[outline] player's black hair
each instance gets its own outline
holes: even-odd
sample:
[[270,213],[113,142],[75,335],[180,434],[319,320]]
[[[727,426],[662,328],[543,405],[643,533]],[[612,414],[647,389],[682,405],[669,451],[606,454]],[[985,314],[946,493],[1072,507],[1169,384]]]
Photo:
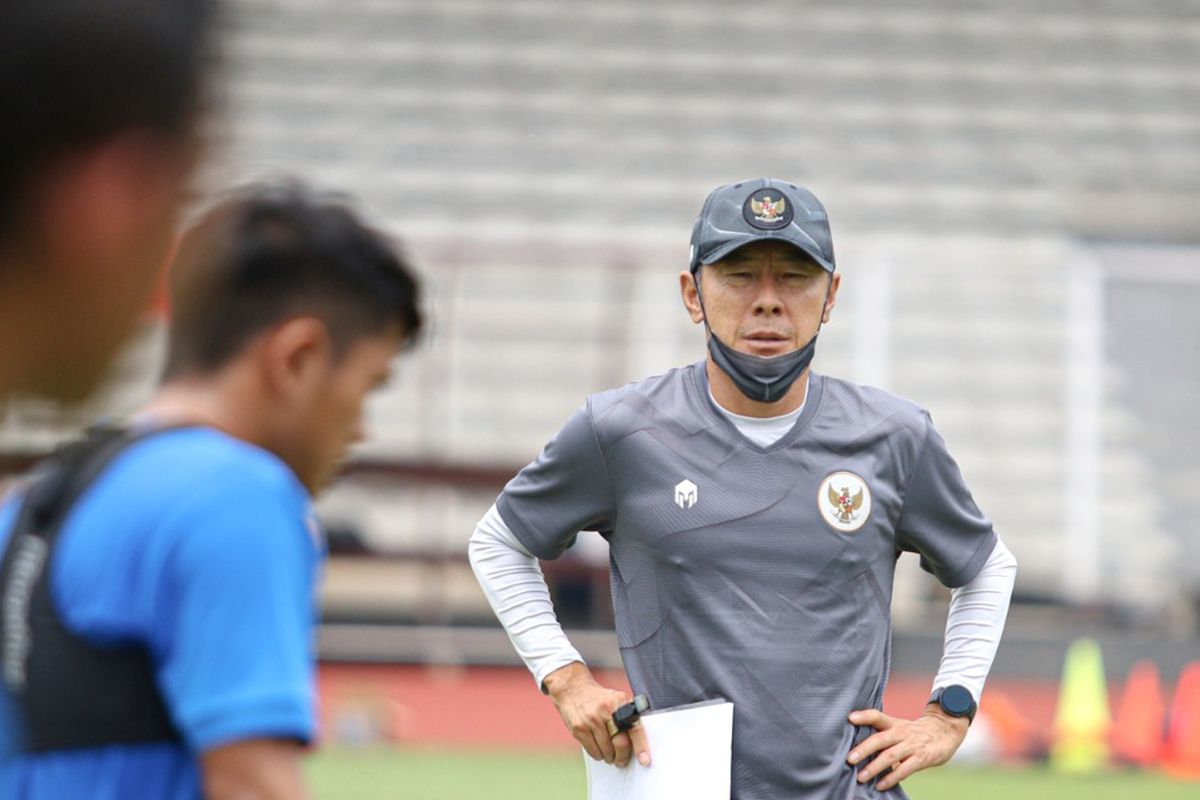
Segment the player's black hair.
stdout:
[[357,340],[398,324],[409,346],[416,340],[422,327],[418,281],[398,249],[383,235],[367,227],[341,198],[317,194],[297,181],[245,188],[217,204],[184,236],[169,274],[171,317],[165,378],[191,373],[208,374],[229,363],[256,335],[294,316],[311,315],[324,321],[339,356]]
[[140,129],[175,137],[193,130],[206,99],[206,77],[214,60],[213,38],[216,25],[216,0],[1,0],[0,5],[0,241],[5,241],[18,230],[35,182],[56,160],[96,145],[123,131]]

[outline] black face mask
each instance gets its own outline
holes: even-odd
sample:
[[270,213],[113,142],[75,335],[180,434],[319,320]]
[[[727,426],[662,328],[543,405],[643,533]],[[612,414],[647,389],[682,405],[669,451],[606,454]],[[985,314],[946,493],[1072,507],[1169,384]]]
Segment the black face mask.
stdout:
[[[746,397],[757,402],[772,403],[782,398],[810,365],[813,359],[820,326],[810,341],[800,349],[776,356],[767,357],[755,356],[737,351],[727,345],[716,336],[708,325],[705,311],[705,326],[708,333],[708,349],[715,363],[733,382]],[[702,311],[704,310],[698,274],[693,273]],[[831,276],[822,310],[827,304],[832,282]]]
[[761,357],[739,352],[722,342],[709,330],[708,348],[717,366],[728,375],[737,387],[746,397],[757,402],[772,403],[782,398],[800,376],[810,365],[815,353],[816,335],[802,348],[788,353],[770,357]]

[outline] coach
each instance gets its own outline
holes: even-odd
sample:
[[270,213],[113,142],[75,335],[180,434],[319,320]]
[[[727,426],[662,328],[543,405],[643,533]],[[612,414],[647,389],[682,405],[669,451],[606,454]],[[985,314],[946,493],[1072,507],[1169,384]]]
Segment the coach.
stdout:
[[[754,180],[720,187],[709,195],[693,228],[690,269],[680,274],[682,300],[693,322],[706,325],[708,353],[701,362],[588,398],[539,456],[509,483],[472,535],[469,554],[480,581],[516,648],[589,755],[625,765],[633,754],[649,765],[651,746],[640,729],[610,737],[605,720],[628,696],[598,684],[559,627],[535,558],[557,558],[583,529],[599,531],[609,542],[616,631],[629,682],[658,709],[718,697],[735,703],[731,795],[736,800],[905,798],[898,782],[953,755],[967,732],[1000,638],[1015,574],[1015,562],[975,503],[927,412],[906,399],[810,371],[819,327],[831,318],[840,285],[825,208],[809,191],[781,180]],[[917,720],[895,719],[880,711],[890,663],[890,606],[896,558],[908,550],[952,592],[943,658],[926,711]]]

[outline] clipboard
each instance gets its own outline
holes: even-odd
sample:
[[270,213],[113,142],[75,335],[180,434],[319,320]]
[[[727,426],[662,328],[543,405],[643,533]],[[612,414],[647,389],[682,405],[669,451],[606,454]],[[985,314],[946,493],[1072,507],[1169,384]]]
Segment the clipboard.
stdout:
[[730,793],[730,773],[733,713],[734,705],[722,698],[643,713],[640,719],[648,740],[651,754],[651,767],[644,767],[634,758],[623,768],[594,760],[584,752],[589,800],[661,800],[684,797],[694,800],[728,800]]

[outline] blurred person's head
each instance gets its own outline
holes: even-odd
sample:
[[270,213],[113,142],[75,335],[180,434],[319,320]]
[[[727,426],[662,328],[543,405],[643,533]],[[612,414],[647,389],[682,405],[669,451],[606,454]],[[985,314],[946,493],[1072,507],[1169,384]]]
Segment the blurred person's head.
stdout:
[[214,0],[5,0],[0,3],[0,401],[13,391],[77,401],[94,387],[118,346],[127,338],[147,304],[173,241],[175,216],[200,149],[200,126],[208,95],[206,78],[213,63]]
[[368,392],[389,380],[391,362],[402,347],[413,343],[422,328],[418,283],[405,260],[387,238],[366,226],[344,202],[317,195],[297,183],[246,189],[217,204],[184,236],[169,274],[171,316],[164,392],[222,427],[279,455],[314,492],[329,480],[349,445],[362,438],[362,405]]

